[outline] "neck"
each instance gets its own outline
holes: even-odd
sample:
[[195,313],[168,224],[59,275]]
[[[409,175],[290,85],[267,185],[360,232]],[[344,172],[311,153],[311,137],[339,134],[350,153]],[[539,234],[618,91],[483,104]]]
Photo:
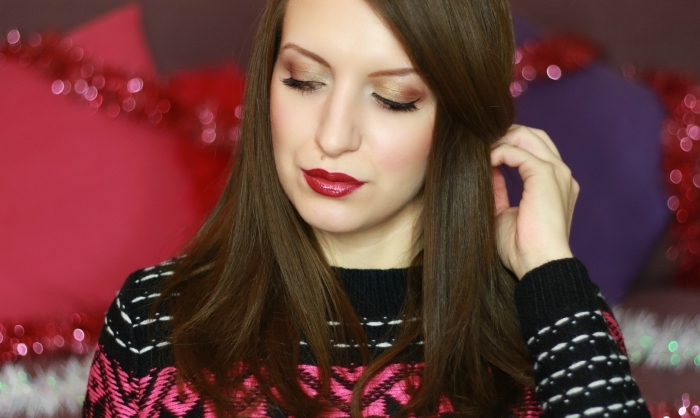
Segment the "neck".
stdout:
[[364,230],[347,233],[328,233],[323,231],[315,230],[316,235],[320,242],[325,256],[331,266],[354,269],[380,269],[403,268],[409,267],[412,261],[422,247],[422,241],[419,234],[419,216],[420,210],[404,210],[389,222]]

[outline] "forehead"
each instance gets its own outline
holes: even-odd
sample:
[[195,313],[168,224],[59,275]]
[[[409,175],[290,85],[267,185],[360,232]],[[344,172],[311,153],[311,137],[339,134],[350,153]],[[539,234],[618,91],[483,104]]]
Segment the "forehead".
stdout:
[[353,58],[357,63],[371,64],[375,67],[388,66],[393,67],[397,66],[412,67],[411,63],[401,44],[388,27],[365,0],[289,0],[283,21],[282,44],[293,43],[320,55],[333,66],[335,61],[346,63]]

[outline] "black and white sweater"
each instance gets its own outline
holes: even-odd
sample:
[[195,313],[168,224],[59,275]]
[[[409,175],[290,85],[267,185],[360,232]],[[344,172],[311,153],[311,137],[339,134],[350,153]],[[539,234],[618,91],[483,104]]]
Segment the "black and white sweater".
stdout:
[[[575,259],[552,261],[528,273],[517,286],[515,296],[524,339],[534,363],[536,383],[535,393],[526,393],[525,404],[512,409],[515,417],[651,417],[631,375],[619,328],[597,288],[590,280],[582,263]],[[214,417],[212,405],[186,386],[183,397],[178,393],[175,367],[169,343],[169,317],[164,309],[149,319],[150,309],[164,280],[172,274],[172,261],[133,273],[129,277],[107,313],[91,372],[84,407],[85,417]],[[401,320],[398,316],[405,292],[405,269],[381,270],[336,269],[367,334],[372,349],[376,354],[392,344],[391,331]],[[369,382],[363,400],[363,416],[392,417],[409,399],[403,388],[406,369],[420,375],[420,362],[405,368],[398,364],[389,366]],[[332,369],[331,388],[334,404],[344,405],[328,416],[349,417],[349,394],[364,368],[336,366]],[[285,417],[289,415],[271,403],[263,401],[245,407],[244,415],[254,417]],[[313,395],[318,384],[317,370],[313,364],[299,364],[302,389]],[[439,416],[452,416],[449,401],[441,402]],[[254,391],[257,384],[252,376],[244,383]]]

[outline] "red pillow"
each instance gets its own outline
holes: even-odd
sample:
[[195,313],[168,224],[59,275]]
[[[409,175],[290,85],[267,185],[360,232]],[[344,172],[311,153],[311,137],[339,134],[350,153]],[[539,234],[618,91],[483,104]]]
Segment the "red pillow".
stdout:
[[[52,79],[32,67],[24,68],[15,61],[8,60],[0,69],[0,128],[0,221],[0,318],[22,320],[61,316],[80,310],[105,310],[129,272],[172,257],[197,227],[203,216],[194,181],[187,163],[183,161],[182,140],[172,133],[158,131],[145,124],[122,118],[112,119],[103,112],[89,114],[87,105],[51,92]],[[88,54],[118,68],[128,66],[136,73],[155,74],[155,68],[142,33],[140,8],[131,4],[83,26],[69,34],[75,45],[81,45]]]

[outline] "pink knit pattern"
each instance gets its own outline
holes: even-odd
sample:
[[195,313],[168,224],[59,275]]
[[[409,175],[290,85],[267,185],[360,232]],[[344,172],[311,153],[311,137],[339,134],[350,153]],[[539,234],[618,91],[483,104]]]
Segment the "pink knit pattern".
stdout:
[[[173,366],[153,370],[152,374],[139,378],[132,377],[120,367],[119,363],[108,358],[98,346],[90,376],[85,403],[85,417],[156,417],[161,416],[184,417],[196,408],[200,408],[204,417],[215,418],[212,405],[198,396],[189,385],[185,384],[180,397],[176,380],[176,370]],[[408,365],[392,364],[373,377],[367,385],[363,398],[362,411],[363,416],[379,417],[390,417],[387,411],[388,403],[404,405],[410,400],[407,394],[405,377],[407,372],[412,384],[418,384],[421,365]],[[353,387],[363,373],[363,367],[347,368],[333,366],[330,384],[331,404],[340,405],[323,416],[331,418],[349,418],[349,405]],[[317,367],[310,365],[300,365],[300,382],[303,390],[311,396],[315,396],[320,385]],[[532,392],[528,390],[526,394],[526,404],[514,410],[516,417],[529,418],[539,417],[541,412]],[[268,417],[265,401],[247,405],[241,415],[248,417]],[[452,407],[447,398],[442,398],[439,409],[439,416],[453,411]],[[254,393],[258,385],[254,377],[250,376],[244,380],[244,385]]]
[[623,354],[627,356],[627,352],[622,333],[618,323],[610,311],[603,310],[602,314],[606,322],[608,330],[618,345]]

